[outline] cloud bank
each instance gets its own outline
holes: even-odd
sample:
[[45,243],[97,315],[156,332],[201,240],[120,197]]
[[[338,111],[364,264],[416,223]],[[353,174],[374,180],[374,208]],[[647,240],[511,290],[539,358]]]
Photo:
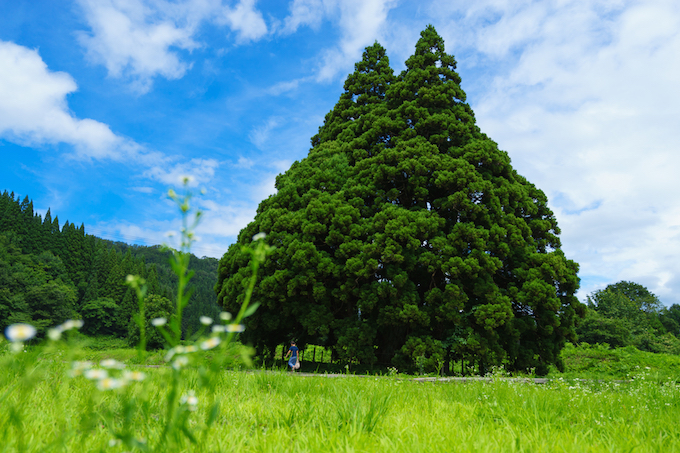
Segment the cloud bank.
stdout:
[[66,99],[67,94],[77,91],[77,85],[68,73],[50,71],[37,51],[10,42],[0,41],[0,137],[25,146],[38,146],[48,144],[66,143],[73,146],[76,157],[121,160],[139,155],[140,151],[139,145],[113,133],[108,125],[91,119],[77,119],[69,109]]
[[163,77],[169,80],[181,78],[192,66],[185,53],[204,46],[195,37],[201,25],[207,21],[228,27],[234,32],[239,43],[259,39],[266,35],[268,30],[261,13],[256,8],[256,0],[240,0],[234,6],[225,5],[219,0],[188,0],[175,2],[162,0],[78,0],[90,29],[79,34],[79,39],[92,63],[105,65],[110,76],[130,81],[132,89],[140,93],[145,93],[151,88],[154,77]]

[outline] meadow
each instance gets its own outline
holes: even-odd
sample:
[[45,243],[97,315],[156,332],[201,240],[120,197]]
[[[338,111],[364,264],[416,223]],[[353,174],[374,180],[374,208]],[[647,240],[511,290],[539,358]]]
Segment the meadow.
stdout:
[[[629,364],[633,371],[624,380],[606,379],[577,380],[554,376],[546,385],[509,378],[498,372],[485,382],[420,382],[407,375],[305,375],[273,370],[248,369],[240,357],[239,345],[195,353],[185,367],[153,366],[164,353],[152,354],[143,361],[153,365],[138,365],[134,349],[129,351],[128,364],[114,361],[107,352],[83,347],[70,341],[29,348],[24,352],[10,353],[5,345],[0,362],[0,430],[3,434],[0,452],[89,451],[188,451],[207,452],[248,451],[258,452],[458,451],[580,451],[680,451],[680,431],[676,425],[680,414],[680,385],[662,372]],[[96,379],[89,379],[75,371],[84,358],[101,360],[98,369],[109,369],[109,375],[142,372],[144,377],[117,388],[107,388]],[[231,357],[229,363],[218,359],[222,357]],[[122,350],[112,351],[121,358]]]
[[[202,330],[189,339],[182,337],[181,321],[188,299],[186,288],[191,275],[188,269],[192,224],[187,219],[189,194],[182,199],[171,193],[183,213],[182,251],[174,251],[172,265],[179,279],[175,317],[151,319],[151,324],[162,333],[168,346],[166,350],[146,351],[145,291],[143,279],[129,275],[126,282],[137,291],[140,312],[134,319],[141,333],[138,349],[129,349],[120,339],[87,337],[77,332],[83,321],[70,320],[48,330],[44,339],[37,341],[35,327],[17,323],[4,333],[11,343],[0,338],[0,452],[124,452],[135,451],[162,452],[432,452],[557,452],[680,451],[680,385],[677,380],[680,363],[679,356],[644,353],[631,348],[612,350],[605,346],[568,346],[562,351],[567,373],[550,372],[548,383],[536,384],[529,376],[511,377],[498,368],[484,380],[456,381],[420,381],[393,368],[369,370],[328,362],[330,354],[315,349],[303,356],[302,374],[285,372],[281,360],[272,368],[258,367],[251,349],[235,341],[244,327],[241,321],[257,309],[257,304],[249,305],[258,269],[269,250],[258,233],[253,239],[251,273],[243,304],[237,314],[222,312],[219,320],[201,317]],[[338,369],[345,374],[324,374]]]

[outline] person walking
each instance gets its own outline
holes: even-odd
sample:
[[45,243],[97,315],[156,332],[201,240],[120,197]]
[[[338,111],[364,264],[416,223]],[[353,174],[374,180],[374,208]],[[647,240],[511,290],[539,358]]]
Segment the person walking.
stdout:
[[295,341],[291,341],[291,346],[285,357],[288,358],[289,354],[291,357],[289,361],[288,360],[289,371],[295,372],[294,371],[299,368],[299,350],[296,345]]

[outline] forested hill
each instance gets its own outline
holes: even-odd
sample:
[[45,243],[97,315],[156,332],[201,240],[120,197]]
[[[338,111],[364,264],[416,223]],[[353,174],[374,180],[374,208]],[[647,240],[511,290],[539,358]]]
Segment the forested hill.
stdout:
[[[148,293],[172,300],[176,289],[176,277],[172,272],[168,260],[171,253],[158,246],[148,247],[109,241],[85,233],[85,225],[77,226],[67,221],[61,227],[58,217],[48,210],[44,218],[34,211],[32,202],[27,196],[22,200],[6,190],[0,197],[0,330],[15,322],[28,322],[37,327],[40,332],[69,318],[84,318],[84,332],[93,335],[111,335],[126,337],[132,334],[130,330],[132,314],[137,311],[137,302],[133,291],[125,285],[125,277],[129,274],[141,275],[148,283]],[[191,282],[194,287],[194,293],[183,317],[184,332],[195,332],[200,325],[199,317],[203,315],[216,317],[219,312],[214,291],[217,275],[218,260],[211,258],[198,258],[191,255],[191,267],[196,273]]]

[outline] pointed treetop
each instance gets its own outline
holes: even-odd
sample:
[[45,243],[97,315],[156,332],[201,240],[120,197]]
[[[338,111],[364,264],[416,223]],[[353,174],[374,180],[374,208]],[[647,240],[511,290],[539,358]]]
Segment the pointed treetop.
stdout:
[[363,105],[371,103],[379,102],[384,99],[388,84],[393,80],[393,71],[389,64],[389,60],[383,47],[377,41],[363,51],[363,59],[355,64],[355,72],[349,75],[346,80],[344,86],[345,91],[344,96],[349,96],[359,105]]
[[45,215],[43,223],[44,225],[48,225],[51,226],[52,224],[51,211],[49,207]]
[[[341,94],[339,101],[333,109],[325,117],[324,125],[319,128],[319,133],[311,139],[312,147],[324,142],[337,139],[339,135],[345,131],[356,127],[353,123],[372,110],[376,105],[381,103],[385,98],[386,92],[390,84],[395,78],[385,50],[379,43],[375,43],[365,49],[362,60],[355,64],[355,71],[347,77],[344,86],[345,92]],[[359,135],[359,131],[351,131],[354,136]]]
[[[453,56],[445,52],[445,47],[443,38],[438,34],[432,25],[428,25],[426,29],[421,32],[421,38],[417,41],[415,52],[406,62],[407,70],[402,73],[401,77],[405,79],[411,78],[415,75],[419,78],[423,78],[429,84],[452,82],[458,85],[462,82],[459,75],[456,71],[456,62]],[[455,94],[456,99],[465,103],[466,96],[462,89],[459,87]]]

